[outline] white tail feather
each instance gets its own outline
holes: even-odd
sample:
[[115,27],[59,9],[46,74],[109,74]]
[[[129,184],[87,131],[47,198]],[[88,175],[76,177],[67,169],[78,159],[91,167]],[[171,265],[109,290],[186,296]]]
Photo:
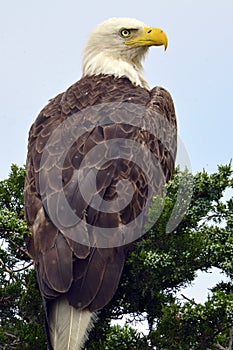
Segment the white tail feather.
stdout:
[[93,321],[94,321],[96,317],[95,313],[92,313],[87,310],[83,310],[77,309],[70,305],[65,297],[55,300],[49,311],[49,315],[48,320],[50,332],[50,339],[54,350],[80,350],[88,338],[88,334],[93,325]]

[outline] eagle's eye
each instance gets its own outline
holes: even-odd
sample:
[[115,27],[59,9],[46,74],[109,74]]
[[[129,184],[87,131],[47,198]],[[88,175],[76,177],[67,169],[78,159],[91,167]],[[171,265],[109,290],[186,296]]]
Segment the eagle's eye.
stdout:
[[120,32],[121,37],[126,38],[130,37],[132,33],[130,30],[126,29],[122,29]]

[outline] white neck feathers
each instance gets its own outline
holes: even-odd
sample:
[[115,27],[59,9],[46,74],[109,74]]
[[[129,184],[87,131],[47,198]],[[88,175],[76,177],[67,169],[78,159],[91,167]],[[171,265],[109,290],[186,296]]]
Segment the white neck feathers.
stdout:
[[149,86],[143,76],[143,69],[141,64],[139,60],[134,62],[122,59],[119,53],[115,56],[106,51],[95,54],[89,54],[84,55],[83,64],[83,76],[87,76],[96,75],[102,74],[113,75],[118,78],[122,77],[126,77],[136,86],[140,86],[145,89],[150,90]]

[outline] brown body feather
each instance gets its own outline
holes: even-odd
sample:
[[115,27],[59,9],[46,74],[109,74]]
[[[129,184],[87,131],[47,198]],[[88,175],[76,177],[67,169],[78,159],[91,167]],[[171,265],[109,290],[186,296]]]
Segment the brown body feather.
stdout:
[[[127,253],[130,248],[131,244],[122,245],[115,244],[118,238],[114,234],[106,238],[109,242],[109,248],[98,247],[98,243],[94,246],[98,239],[95,235],[95,226],[106,228],[112,228],[132,222],[140,213],[147,199],[148,193],[147,181],[142,170],[146,170],[150,174],[154,169],[144,169],[134,164],[134,160],[118,159],[117,154],[117,147],[106,146],[103,157],[106,161],[104,165],[99,166],[100,159],[96,158],[90,166],[84,167],[82,176],[88,177],[92,168],[99,170],[96,183],[96,192],[106,201],[112,202],[116,197],[116,187],[119,179],[129,179],[133,185],[134,191],[132,200],[126,207],[118,212],[109,213],[93,208],[90,204],[92,200],[91,194],[88,202],[83,197],[74,175],[80,164],[90,150],[104,141],[116,139],[116,138],[133,140],[145,144],[155,156],[162,168],[162,173],[150,175],[157,178],[155,192],[160,193],[163,186],[171,177],[173,173],[176,151],[176,121],[173,103],[169,93],[162,88],[156,87],[150,91],[133,85],[127,78],[115,78],[109,75],[97,75],[83,78],[72,86],[65,92],[52,99],[39,115],[31,128],[29,137],[25,194],[25,210],[27,222],[32,230],[32,235],[27,241],[29,251],[35,262],[38,273],[38,279],[41,292],[44,298],[53,300],[64,294],[74,308],[87,309],[92,312],[103,308],[112,298],[118,286]],[[57,155],[52,148],[46,149],[46,144],[54,130],[65,121],[73,128],[73,123],[78,123],[78,118],[72,119],[72,115],[84,111],[82,117],[94,123],[100,112],[107,114],[110,122],[105,125],[96,127],[90,131],[87,122],[86,130],[80,139],[74,142],[67,153],[61,170],[64,192],[71,208],[92,227],[87,232],[88,239],[92,242],[91,246],[83,245],[67,236],[56,227],[49,216],[47,210],[50,206],[50,214],[58,219],[65,216],[60,205],[60,194],[53,177],[53,158],[55,164]],[[125,125],[121,122],[117,124],[112,122],[115,111],[111,104],[127,102],[128,113]],[[153,134],[129,124],[130,119],[134,120],[143,118],[147,130],[154,130]],[[134,147],[125,149],[120,145],[122,154],[134,153]],[[47,155],[50,160],[47,164],[42,161],[42,155]],[[145,108],[143,117],[137,106]],[[41,176],[46,188],[41,188],[40,183]],[[150,166],[145,158],[143,165],[145,168]],[[43,198],[44,192],[49,193],[49,197]],[[168,121],[162,127],[161,120]],[[91,113],[86,109],[92,106]],[[75,231],[74,236],[78,237],[79,233]],[[161,133],[162,141],[158,138]],[[136,225],[143,225],[142,221]],[[67,218],[67,227],[70,225]]]

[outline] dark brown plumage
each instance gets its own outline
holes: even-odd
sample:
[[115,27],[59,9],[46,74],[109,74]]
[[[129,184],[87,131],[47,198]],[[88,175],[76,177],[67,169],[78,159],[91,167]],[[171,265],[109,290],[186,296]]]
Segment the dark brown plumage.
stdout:
[[[148,184],[145,174],[153,171],[145,158],[144,169],[134,164],[134,154],[132,160],[118,159],[117,145],[105,149],[101,155],[106,161],[102,168],[98,166],[98,155],[91,165],[84,167],[84,175],[88,176],[90,169],[95,168],[99,170],[96,187],[97,191],[102,198],[110,203],[117,198],[116,187],[119,179],[129,179],[134,186],[134,193],[130,203],[118,212],[108,213],[96,210],[88,203],[83,199],[78,184],[72,177],[89,151],[105,141],[118,138],[137,141],[151,151],[161,165],[162,171],[158,171],[154,192],[161,193],[161,189],[173,174],[176,151],[176,121],[174,107],[170,94],[162,88],[156,87],[150,91],[133,85],[128,78],[116,78],[110,75],[100,75],[82,78],[65,92],[52,99],[46,107],[42,110],[31,128],[29,136],[25,193],[25,209],[26,219],[33,233],[27,240],[28,249],[36,265],[40,289],[44,298],[51,301],[64,294],[74,308],[89,309],[91,312],[103,308],[112,298],[118,286],[127,253],[133,244],[126,238],[126,245],[117,245],[118,237],[112,233],[107,237],[109,248],[98,247],[98,237],[95,237],[95,227],[112,228],[132,222],[140,213],[148,198]],[[73,128],[75,122],[79,128],[79,116],[72,120],[72,116],[80,111],[84,113],[81,117],[94,123],[99,114],[105,113],[109,121],[106,125],[96,127],[89,130],[87,122],[86,131],[79,140],[75,140],[67,152],[61,173],[64,192],[71,208],[91,226],[88,233],[92,246],[80,244],[79,231],[73,232],[78,241],[73,240],[57,228],[48,213],[59,220],[59,216],[63,215],[59,200],[60,192],[54,181],[52,160],[59,156],[52,148],[47,149],[46,144],[54,130],[65,121]],[[123,103],[128,114],[124,124],[121,119],[119,125],[112,121],[116,116],[115,104]],[[154,134],[130,124],[130,120],[134,121],[141,118]],[[128,148],[119,150],[128,154],[135,150]],[[42,162],[42,156],[50,159],[50,163]],[[144,225],[142,220],[134,225]],[[85,109],[93,105],[91,112]],[[144,112],[139,111],[137,106],[142,107]],[[41,189],[40,176],[44,185]],[[154,135],[161,135],[163,141]],[[161,120],[167,121],[161,126]],[[166,125],[170,126],[164,131]],[[49,204],[51,199],[53,205]]]

